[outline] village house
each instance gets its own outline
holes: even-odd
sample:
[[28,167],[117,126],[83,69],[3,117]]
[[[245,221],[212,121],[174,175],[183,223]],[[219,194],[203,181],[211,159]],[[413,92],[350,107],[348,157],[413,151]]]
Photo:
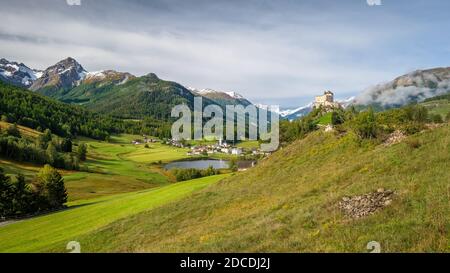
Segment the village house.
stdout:
[[241,148],[234,148],[231,150],[231,154],[234,155],[241,155],[243,153],[243,149]]

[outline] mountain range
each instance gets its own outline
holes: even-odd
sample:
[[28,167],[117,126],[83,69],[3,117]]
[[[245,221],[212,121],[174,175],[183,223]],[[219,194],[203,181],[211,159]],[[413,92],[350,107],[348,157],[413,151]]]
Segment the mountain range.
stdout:
[[42,71],[30,69],[25,64],[19,64],[2,59],[0,69],[1,80],[8,83],[31,90],[49,97],[68,103],[79,104],[94,111],[123,118],[142,118],[146,116],[164,120],[169,119],[172,107],[179,104],[186,104],[193,109],[194,96],[202,96],[204,105],[217,104],[223,107],[228,104],[236,105],[237,104],[249,105],[252,103],[236,92],[225,92],[206,89],[187,88],[175,82],[163,80],[153,73],[138,77],[126,72],[119,72],[112,70],[89,72],[74,59],[69,57]]
[[11,62],[3,58],[0,61],[0,80],[18,86],[28,88],[39,78],[42,76],[43,72],[39,70],[35,70],[31,69],[23,63]]
[[[218,91],[213,89],[200,89],[184,86],[175,82],[162,80],[156,74],[152,73],[139,77],[126,72],[120,72],[112,70],[89,72],[74,59],[69,57],[49,67],[43,71],[30,68],[22,63],[12,62],[5,59],[0,59],[0,80],[21,87],[26,88],[49,97],[65,102],[82,105],[94,111],[124,118],[141,118],[148,116],[160,119],[169,119],[172,106],[183,103],[193,108],[193,100],[195,96],[203,96],[204,105],[215,104],[222,106],[240,104],[246,106],[253,104],[248,99],[235,92]],[[345,106],[351,105],[364,106],[374,105],[382,109],[402,106],[412,102],[419,102],[431,97],[448,93],[450,89],[450,67],[419,70],[401,76],[389,82],[376,85],[365,90],[357,96],[339,102]],[[312,110],[312,103],[299,107],[284,109],[279,112],[281,117],[290,120],[301,118]]]

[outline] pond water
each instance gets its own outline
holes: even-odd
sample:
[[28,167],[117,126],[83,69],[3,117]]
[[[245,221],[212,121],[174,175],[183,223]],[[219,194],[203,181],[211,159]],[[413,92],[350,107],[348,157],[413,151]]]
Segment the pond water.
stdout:
[[179,161],[173,162],[166,164],[164,168],[167,170],[176,169],[189,169],[191,168],[204,170],[211,166],[215,169],[225,169],[229,168],[229,161],[223,160],[204,159],[202,160],[195,160]]

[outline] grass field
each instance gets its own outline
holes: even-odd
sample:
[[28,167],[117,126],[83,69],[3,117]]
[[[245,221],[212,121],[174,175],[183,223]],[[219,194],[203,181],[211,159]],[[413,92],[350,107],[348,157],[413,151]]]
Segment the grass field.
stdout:
[[[337,136],[332,133],[316,132],[280,150],[251,170],[230,177],[188,198],[111,223],[107,226],[78,238],[86,251],[91,252],[367,252],[366,246],[369,241],[380,242],[382,252],[450,252],[450,128],[448,124],[440,128],[411,136],[401,143],[390,146],[379,145],[370,141],[361,143],[356,136],[350,133],[344,136]],[[357,220],[348,219],[337,207],[337,203],[344,197],[364,194],[375,191],[381,187],[395,191],[394,201],[390,206],[371,216]],[[64,251],[63,247],[55,247],[51,251]]]
[[[32,138],[36,138],[43,133],[40,132],[30,128],[19,125],[17,125],[17,127],[19,131],[22,136]],[[5,130],[9,128],[9,127],[13,124],[1,121],[0,122],[0,128],[1,130]]]
[[332,115],[333,113],[331,112],[329,112],[325,114],[318,119],[317,122],[320,125],[328,125],[332,123]]
[[40,252],[52,249],[52,248],[63,249],[69,241],[77,240],[84,234],[91,232],[117,220],[140,212],[149,210],[187,196],[192,193],[216,182],[224,178],[224,175],[218,175],[169,185],[149,190],[104,197],[95,199],[78,201],[69,203],[70,208],[66,210],[0,227],[0,252]]
[[[147,189],[166,185],[170,183],[170,179],[161,167],[153,163],[160,162],[165,162],[186,158],[186,149],[180,149],[158,143],[150,144],[150,148],[144,148],[144,145],[134,145],[130,142],[140,136],[128,135],[120,135],[112,136],[110,142],[99,141],[87,138],[78,138],[75,143],[84,142],[88,147],[88,156],[87,161],[83,162],[81,166],[83,171],[68,171],[60,170],[64,177],[70,201],[93,198],[115,194]],[[28,180],[32,179],[42,166],[11,161],[4,159],[0,159],[0,165],[9,175],[24,174]],[[34,130],[24,127],[18,127],[23,132],[31,132]]]
[[183,148],[178,148],[158,143],[153,143],[149,144],[149,148],[145,148],[144,145],[137,145],[134,151],[130,152],[123,156],[124,159],[140,163],[156,163],[160,162],[165,163],[172,161],[188,158],[187,153],[189,149]]
[[421,103],[421,105],[425,106],[431,114],[438,114],[442,116],[445,120],[446,115],[450,112],[450,100],[444,99],[440,99],[442,100],[437,100],[426,102]]
[[243,141],[237,144],[236,146],[241,148],[248,149],[255,149],[260,148],[260,144],[259,141],[255,140],[256,141],[252,141],[248,140],[250,141]]

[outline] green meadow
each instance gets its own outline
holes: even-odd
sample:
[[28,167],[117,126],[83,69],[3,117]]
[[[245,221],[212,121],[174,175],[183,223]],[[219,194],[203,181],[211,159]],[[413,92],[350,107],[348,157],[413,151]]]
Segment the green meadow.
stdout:
[[224,178],[227,175],[219,175],[163,186],[158,188],[135,192],[72,202],[68,204],[69,208],[63,211],[58,212],[15,223],[0,227],[0,252],[42,252],[54,248],[64,249],[66,245],[69,241],[76,241],[80,239],[82,235],[96,230],[119,219],[127,217],[137,213],[150,210],[162,205],[175,201],[216,182]]
[[[422,132],[408,137],[400,143],[388,146],[370,140],[362,141],[352,133],[343,135],[318,131],[274,153],[270,158],[263,160],[253,169],[229,177],[191,196],[130,217],[124,218],[78,238],[87,252],[367,252],[367,242],[374,241],[381,243],[381,252],[450,252],[450,185],[450,126],[446,124],[436,129]],[[388,207],[362,219],[352,219],[345,216],[336,205],[345,196],[361,195],[376,191],[379,187],[395,191],[393,203]],[[64,247],[56,246],[51,251],[64,251]]]
[[448,99],[441,99],[437,100],[434,100],[421,103],[421,105],[422,105],[427,108],[430,113],[434,114],[438,114],[445,118],[446,116],[450,111],[450,100]]
[[[147,145],[132,145],[132,140],[140,137],[131,135],[117,135],[111,137],[109,142],[95,140],[87,138],[77,138],[74,146],[84,143],[88,146],[88,158],[81,166],[82,171],[73,171],[59,170],[63,175],[69,198],[68,209],[61,211],[8,224],[0,227],[0,252],[42,252],[54,248],[64,248],[68,241],[77,240],[80,236],[98,229],[117,220],[145,211],[153,209],[157,207],[185,197],[222,179],[228,175],[219,175],[178,183],[173,182],[170,175],[163,170],[161,164],[172,161],[186,158],[187,149],[182,149],[158,143],[151,143]],[[21,173],[29,180],[33,179],[41,166],[0,159],[0,165],[9,176]],[[20,128],[21,132],[27,128]],[[33,132],[28,132],[31,136]]]

